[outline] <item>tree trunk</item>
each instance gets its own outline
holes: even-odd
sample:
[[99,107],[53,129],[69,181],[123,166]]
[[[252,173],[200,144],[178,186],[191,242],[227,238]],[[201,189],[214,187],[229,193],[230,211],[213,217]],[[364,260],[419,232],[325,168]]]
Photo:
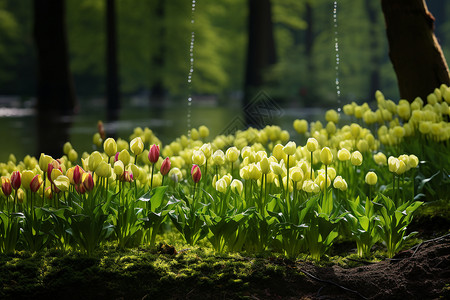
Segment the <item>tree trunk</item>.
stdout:
[[107,63],[107,76],[106,80],[107,82],[106,86],[107,104],[107,120],[113,121],[117,119],[120,107],[119,84],[118,74],[117,51],[117,38],[116,21],[115,0],[106,0],[106,11],[107,45],[106,49]]
[[434,18],[428,10],[426,5],[425,0],[382,0],[381,2],[386,24],[386,29],[389,46],[389,52],[390,58],[397,76],[398,84],[401,98],[412,101],[417,97],[421,97],[425,102],[428,95],[443,83],[450,86],[450,77],[448,67],[441,49],[434,34]]
[[34,37],[36,45],[37,59],[37,109],[40,111],[47,111],[51,110],[66,113],[72,113],[76,104],[73,81],[69,66],[69,61],[66,30],[65,15],[65,1],[59,0],[34,0]]
[[245,121],[248,126],[261,127],[265,125],[258,121],[260,116],[255,116],[255,103],[268,100],[265,94],[259,100],[258,98],[261,93],[259,93],[265,82],[264,76],[269,67],[273,65],[276,61],[276,56],[271,11],[271,5],[270,0],[248,0],[249,15],[248,20],[248,41],[246,71],[245,77],[244,98],[243,105],[245,116]]

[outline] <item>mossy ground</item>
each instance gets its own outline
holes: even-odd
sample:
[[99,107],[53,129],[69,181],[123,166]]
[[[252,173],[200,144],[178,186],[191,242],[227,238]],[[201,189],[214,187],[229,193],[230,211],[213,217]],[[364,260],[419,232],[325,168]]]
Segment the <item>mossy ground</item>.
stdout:
[[[0,255],[0,299],[202,299],[297,299],[301,296],[305,299],[319,297],[321,286],[329,286],[309,277],[305,272],[313,273],[322,278],[331,278],[335,281],[336,277],[329,277],[339,270],[339,274],[356,270],[362,275],[365,269],[384,259],[382,245],[375,247],[373,256],[363,261],[353,253],[355,245],[345,240],[338,241],[331,252],[318,263],[311,262],[305,255],[294,261],[286,259],[280,254],[269,252],[258,255],[251,255],[244,253],[234,253],[216,254],[204,240],[197,246],[188,246],[179,243],[181,237],[173,232],[161,236],[162,245],[158,249],[140,248],[122,250],[111,244],[105,245],[90,257],[80,252],[70,251],[49,250],[37,253],[19,252],[8,255]],[[442,210],[448,207],[448,202],[437,203],[423,208],[412,227],[425,225],[422,220],[432,220],[437,216],[442,220],[447,220],[444,227],[440,227],[441,233],[449,230],[449,213]],[[436,295],[448,294],[448,286],[442,285],[441,291]],[[424,241],[428,237],[422,233],[413,243]],[[446,265],[449,259],[440,261],[439,268]],[[359,297],[349,293],[345,297]],[[441,250],[440,254],[449,255]],[[341,281],[347,277],[338,277]],[[349,280],[348,287],[353,284]],[[334,293],[339,291],[329,290]]]

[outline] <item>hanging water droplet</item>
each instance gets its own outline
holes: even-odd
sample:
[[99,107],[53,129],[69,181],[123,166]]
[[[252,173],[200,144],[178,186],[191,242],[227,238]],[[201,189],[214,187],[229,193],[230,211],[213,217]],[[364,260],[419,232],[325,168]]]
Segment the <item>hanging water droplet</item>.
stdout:
[[[191,117],[192,95],[191,93],[192,89],[192,77],[194,70],[194,50],[195,36],[195,32],[193,29],[191,32],[191,36],[189,48],[189,70],[187,78],[188,88],[189,93],[188,98],[187,120],[187,124],[188,136],[190,139],[191,129]],[[191,26],[194,27],[195,19],[194,17],[195,15],[196,0],[192,0],[191,9]]]
[[335,78],[336,92],[338,103],[338,112],[342,111],[341,110],[340,105],[341,107],[341,102],[340,97],[341,93],[340,89],[339,68],[340,61],[339,48],[338,25],[337,14],[337,1],[334,1],[333,10],[333,23],[335,30],[334,30],[335,62],[335,72],[336,70]]

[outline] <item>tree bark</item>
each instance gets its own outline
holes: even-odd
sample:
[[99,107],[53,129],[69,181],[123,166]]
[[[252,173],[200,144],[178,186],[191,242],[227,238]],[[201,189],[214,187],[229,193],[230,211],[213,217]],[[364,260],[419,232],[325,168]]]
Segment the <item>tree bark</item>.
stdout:
[[119,83],[118,73],[117,52],[117,38],[116,21],[115,0],[106,0],[106,17],[107,39],[106,55],[107,59],[107,76],[106,80],[107,112],[107,120],[113,121],[117,119],[120,106]]
[[65,1],[59,0],[34,0],[34,37],[36,46],[37,58],[37,108],[40,112],[49,110],[67,113],[72,113],[76,105],[73,81],[69,66],[69,60],[66,29],[65,14]]
[[276,63],[276,55],[271,12],[271,4],[270,0],[248,0],[249,15],[248,16],[248,36],[247,57],[245,78],[244,97],[243,105],[245,116],[245,121],[248,126],[260,127],[265,124],[256,124],[255,120],[252,116],[254,112],[252,103],[260,101],[254,97],[256,97],[265,83],[264,75],[268,68]]
[[442,84],[450,85],[450,77],[448,67],[441,49],[434,34],[434,18],[427,8],[425,0],[382,0],[381,2],[385,20],[387,36],[389,44],[389,55],[397,76],[398,84],[401,98],[412,101],[417,97],[421,97],[425,102],[428,95]]

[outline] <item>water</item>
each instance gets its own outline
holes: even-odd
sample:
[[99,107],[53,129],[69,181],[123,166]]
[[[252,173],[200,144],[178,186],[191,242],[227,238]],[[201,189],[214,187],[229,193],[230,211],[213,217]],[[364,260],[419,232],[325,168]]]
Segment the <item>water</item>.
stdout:
[[191,9],[191,24],[192,28],[191,35],[189,51],[189,70],[187,79],[188,89],[188,96],[187,123],[188,137],[190,137],[190,131],[192,127],[191,124],[191,109],[193,97],[192,94],[192,78],[194,70],[194,54],[195,32],[194,28],[195,20],[195,14],[196,0],[192,0]]
[[338,103],[338,112],[342,111],[341,110],[341,102],[340,98],[341,94],[339,74],[340,59],[339,50],[339,46],[338,27],[337,10],[338,6],[337,1],[334,1],[333,10],[333,17],[334,33],[334,37],[335,59],[335,78],[336,91]]

